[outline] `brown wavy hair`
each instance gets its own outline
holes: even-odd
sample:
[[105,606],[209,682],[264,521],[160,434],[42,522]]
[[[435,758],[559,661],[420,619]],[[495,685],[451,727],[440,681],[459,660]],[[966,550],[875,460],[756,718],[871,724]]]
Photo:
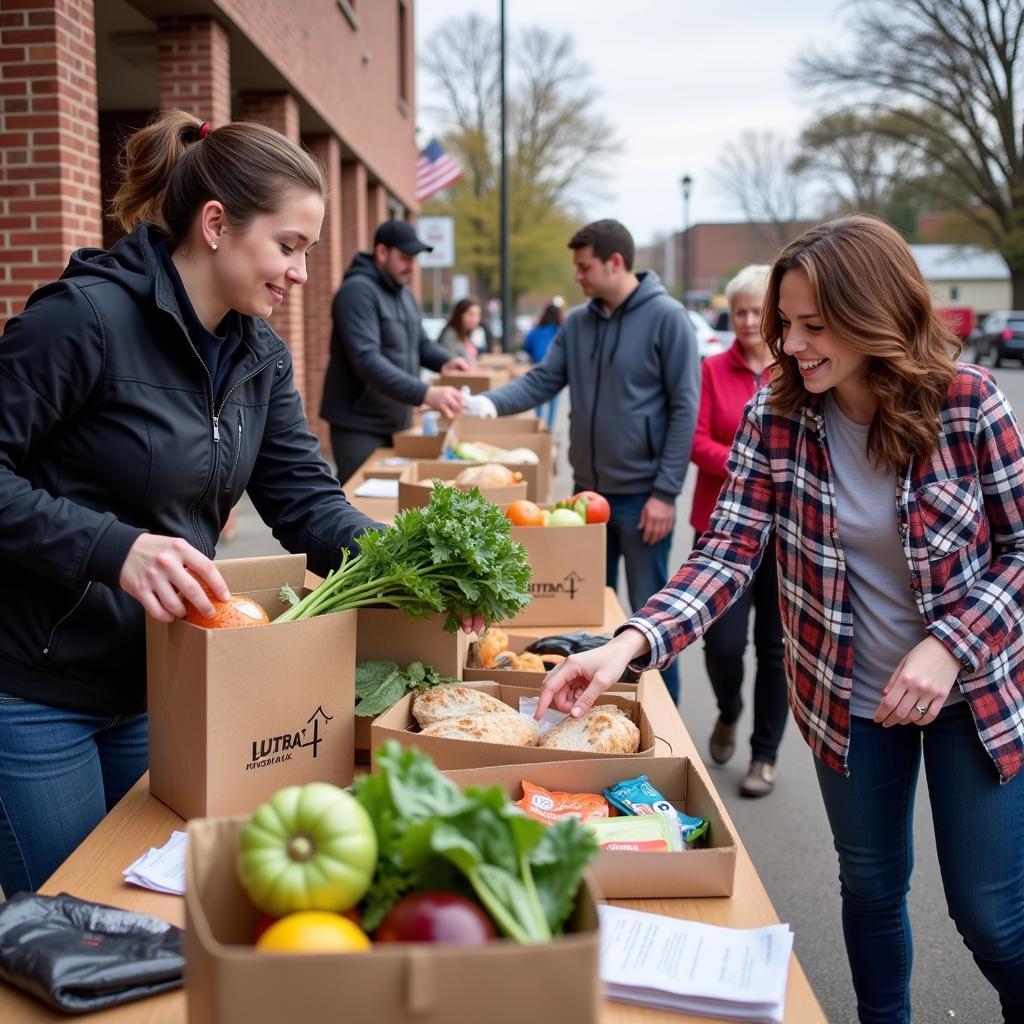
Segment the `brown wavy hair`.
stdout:
[[900,470],[911,456],[925,457],[935,449],[940,431],[939,412],[956,372],[955,360],[963,345],[934,312],[927,285],[902,235],[884,221],[870,215],[856,214],[835,219],[808,230],[784,249],[771,268],[762,316],[762,332],[777,363],[773,371],[771,407],[789,416],[807,404],[808,398],[796,360],[784,354],[782,322],[778,308],[781,281],[786,271],[799,270],[806,275],[822,322],[838,341],[870,357],[864,381],[879,403],[868,430],[867,451],[877,466]]
[[127,232],[146,222],[154,222],[164,230],[172,250],[184,241],[199,210],[210,200],[220,201],[234,226],[242,228],[257,214],[278,212],[287,189],[294,188],[316,192],[326,200],[326,181],[317,160],[283,135],[258,122],[233,122],[210,130],[200,139],[201,120],[183,110],[168,110],[129,138],[119,157],[122,182],[111,204],[111,215]]

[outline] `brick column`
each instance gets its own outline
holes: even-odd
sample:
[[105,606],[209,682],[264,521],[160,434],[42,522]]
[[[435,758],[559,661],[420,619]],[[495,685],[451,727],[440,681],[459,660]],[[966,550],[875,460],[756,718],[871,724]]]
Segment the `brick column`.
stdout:
[[367,221],[368,237],[371,241],[378,226],[389,218],[387,202],[387,191],[380,182],[368,184],[367,189]]
[[22,309],[26,298],[37,287],[58,277],[72,249],[102,243],[94,21],[92,0],[4,0],[0,12],[0,66],[0,249],[0,321],[4,322]]
[[370,250],[373,235],[367,231],[367,192],[366,169],[364,165],[357,161],[342,163],[342,241],[343,261],[347,265],[358,251]]
[[157,21],[159,32],[159,85],[161,109],[178,108],[210,121],[215,127],[231,121],[230,56],[229,36],[225,28],[208,16],[161,16]]
[[[272,327],[283,339],[291,352],[296,386],[302,396],[308,419],[315,417],[320,396],[310,396],[307,403],[306,382],[306,357],[303,312],[305,286],[298,289],[292,288],[283,303],[276,308],[270,321]],[[257,121],[277,131],[295,143],[300,141],[300,114],[298,100],[291,93],[255,93],[245,92],[239,98],[238,120]]]
[[329,359],[332,324],[331,310],[334,295],[340,285],[344,267],[342,253],[342,170],[340,141],[334,135],[317,135],[304,140],[310,152],[324,168],[329,193],[319,242],[309,262],[309,277],[303,295],[307,409],[310,428],[318,435],[325,456],[331,456],[329,424],[318,416],[325,374]]

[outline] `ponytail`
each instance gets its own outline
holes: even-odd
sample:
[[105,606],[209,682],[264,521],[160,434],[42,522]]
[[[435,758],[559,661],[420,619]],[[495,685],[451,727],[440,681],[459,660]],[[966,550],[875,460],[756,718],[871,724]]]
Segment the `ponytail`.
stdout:
[[146,222],[156,223],[166,234],[172,251],[184,241],[199,210],[211,199],[221,202],[231,223],[242,229],[256,214],[277,212],[288,189],[310,190],[326,198],[326,184],[321,168],[307,152],[274,130],[257,122],[233,122],[212,130],[192,114],[170,109],[129,138],[119,158],[122,182],[111,204],[111,215],[127,233]]

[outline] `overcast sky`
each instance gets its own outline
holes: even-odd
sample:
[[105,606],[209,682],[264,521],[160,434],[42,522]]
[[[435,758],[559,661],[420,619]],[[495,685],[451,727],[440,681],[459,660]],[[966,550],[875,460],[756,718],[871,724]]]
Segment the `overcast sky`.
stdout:
[[[642,244],[659,231],[678,230],[683,219],[680,178],[688,173],[692,178],[690,222],[743,219],[742,214],[711,180],[722,146],[746,130],[770,129],[794,137],[815,112],[810,99],[801,95],[789,76],[795,58],[810,47],[846,48],[851,40],[838,0],[677,0],[506,0],[508,27],[513,40],[517,28],[538,25],[574,37],[577,55],[589,65],[601,113],[616,126],[623,148],[610,162],[605,199],[587,203],[586,217],[614,216],[623,221]],[[432,31],[447,20],[472,11],[497,19],[498,0],[415,0],[417,46],[421,53]],[[428,75],[418,72],[419,140],[423,145],[436,129],[425,109],[432,102]]]

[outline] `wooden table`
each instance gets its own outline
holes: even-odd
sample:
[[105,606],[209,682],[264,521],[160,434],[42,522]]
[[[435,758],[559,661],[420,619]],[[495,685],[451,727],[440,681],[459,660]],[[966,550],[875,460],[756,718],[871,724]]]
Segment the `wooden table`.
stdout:
[[[174,830],[183,828],[183,819],[149,794],[146,774],[39,890],[48,894],[67,892],[79,897],[153,915],[181,926],[184,922],[184,899],[125,885],[121,871],[151,847],[162,847]],[[724,926],[747,928],[778,923],[778,918],[741,839],[738,844],[734,892],[730,898],[613,900],[616,905]],[[646,706],[657,736],[669,744],[673,755],[689,757],[712,793],[717,791],[691,738],[658,674],[650,673],[645,696]],[[180,990],[89,1016],[89,1020],[109,1024],[186,1024],[186,1002],[184,992]],[[826,1019],[795,955],[791,956],[784,1018],[787,1024],[826,1024]],[[0,986],[0,1021],[10,1024],[68,1021],[67,1017],[8,986]],[[601,1019],[604,1024],[630,1024],[706,1021],[710,1019],[605,1001]],[[613,591],[606,589],[604,622],[589,627],[592,632],[611,630],[623,621],[623,612]],[[395,504],[375,499],[371,504],[359,502],[364,511],[383,522],[394,517]],[[580,627],[517,627],[517,632],[540,636]],[[720,812],[735,834],[739,835],[723,805]]]

